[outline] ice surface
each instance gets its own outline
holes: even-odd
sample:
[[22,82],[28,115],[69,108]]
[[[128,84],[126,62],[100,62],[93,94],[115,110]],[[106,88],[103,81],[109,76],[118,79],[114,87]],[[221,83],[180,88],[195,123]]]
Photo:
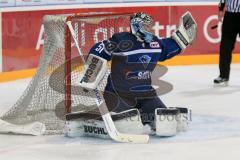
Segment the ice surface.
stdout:
[[[228,87],[214,87],[212,82],[214,78],[218,76],[218,65],[184,66],[168,67],[169,69],[167,73],[162,79],[173,84],[174,90],[167,94],[162,96],[162,100],[169,106],[185,106],[191,108],[192,112],[192,121],[188,131],[180,134],[174,137],[167,138],[151,137],[149,144],[127,144],[117,143],[111,140],[104,140],[92,138],[67,138],[61,135],[33,137],[35,136],[0,135],[0,160],[56,160],[121,160],[125,159],[148,160],[214,160],[240,160],[240,155],[239,151],[240,147],[240,108],[239,104],[240,90],[240,65],[236,64],[232,66],[230,82]],[[3,114],[17,99],[28,83],[30,79],[4,83],[0,83],[0,114]]]

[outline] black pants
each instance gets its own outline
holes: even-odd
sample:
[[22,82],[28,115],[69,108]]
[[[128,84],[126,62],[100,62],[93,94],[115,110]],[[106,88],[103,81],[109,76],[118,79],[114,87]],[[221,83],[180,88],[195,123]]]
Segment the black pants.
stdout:
[[234,48],[236,42],[236,38],[239,33],[240,35],[240,13],[237,13],[225,12],[222,28],[222,34],[220,48],[220,56],[219,61],[220,59],[219,65],[220,73],[220,77],[229,79],[230,71],[230,66],[232,59],[232,52]]
[[146,98],[142,97],[137,97],[131,94],[122,94],[120,95],[114,92],[109,92],[105,91],[104,94],[104,98],[107,106],[110,111],[119,112],[120,112],[131,109],[136,108],[138,109],[141,115],[141,119],[144,125],[145,124],[152,124],[154,120],[154,113],[156,108],[166,108],[166,107],[157,95],[157,94],[154,95]]

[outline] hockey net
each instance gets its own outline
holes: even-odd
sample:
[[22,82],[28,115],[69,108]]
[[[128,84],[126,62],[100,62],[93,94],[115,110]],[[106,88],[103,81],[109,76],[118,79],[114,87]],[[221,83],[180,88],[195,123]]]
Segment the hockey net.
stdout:
[[[129,22],[131,14],[90,14],[86,15],[46,15],[43,20],[45,35],[45,39],[42,54],[39,62],[39,66],[35,75],[26,89],[23,94],[10,110],[5,113],[1,118],[1,119],[13,124],[22,125],[37,121],[46,125],[46,134],[51,134],[62,133],[65,120],[65,113],[68,113],[76,111],[89,110],[96,108],[94,99],[92,97],[90,92],[84,92],[77,85],[81,78],[83,69],[83,64],[79,54],[78,46],[84,56],[87,56],[91,46],[97,42],[110,38],[114,33],[118,32],[129,31]],[[103,90],[106,84],[107,73],[97,88]],[[75,33],[70,32],[67,22],[69,22]],[[73,37],[74,35],[78,43],[77,45],[74,41]]]

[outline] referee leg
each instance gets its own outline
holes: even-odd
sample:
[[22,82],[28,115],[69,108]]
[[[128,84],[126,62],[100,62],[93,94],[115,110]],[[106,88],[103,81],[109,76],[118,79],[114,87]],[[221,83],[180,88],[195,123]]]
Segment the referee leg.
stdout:
[[224,17],[222,29],[222,34],[220,48],[220,59],[219,65],[220,73],[220,77],[229,79],[230,71],[230,66],[232,58],[232,51],[233,51],[236,40],[237,32],[238,34],[237,28],[237,24],[235,23],[239,23],[234,17],[234,16],[232,13],[226,12]]

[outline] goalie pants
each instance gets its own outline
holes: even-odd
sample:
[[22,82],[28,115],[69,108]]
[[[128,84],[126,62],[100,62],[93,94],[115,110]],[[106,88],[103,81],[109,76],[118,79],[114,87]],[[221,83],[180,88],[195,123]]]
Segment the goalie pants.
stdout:
[[144,98],[142,97],[140,98],[130,94],[121,94],[121,96],[118,94],[114,92],[105,91],[104,94],[104,98],[107,106],[110,111],[116,112],[120,112],[131,109],[136,108],[138,109],[141,115],[141,119],[143,124],[149,124],[151,125],[154,121],[154,113],[156,108],[166,108],[166,107],[159,97],[158,98],[157,94],[152,94],[155,95],[150,97]]
[[230,71],[230,66],[232,58],[232,52],[234,48],[236,41],[237,34],[238,35],[240,35],[240,13],[225,12],[222,28],[222,34],[220,48],[220,56],[219,61],[220,77],[229,79]]

